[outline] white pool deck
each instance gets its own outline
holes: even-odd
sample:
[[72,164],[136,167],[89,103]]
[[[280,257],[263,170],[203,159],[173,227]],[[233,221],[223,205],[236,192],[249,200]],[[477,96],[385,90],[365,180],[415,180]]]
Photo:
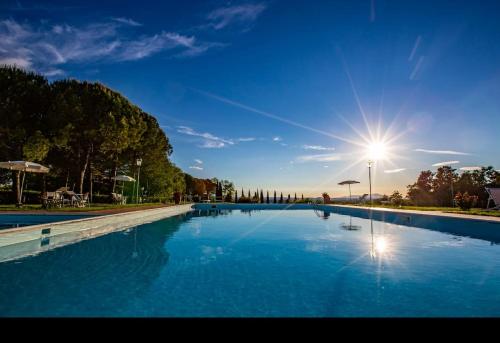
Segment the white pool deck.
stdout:
[[[125,230],[129,228],[189,212],[192,210],[192,204],[182,205],[114,214],[50,223],[0,230],[0,262],[36,254],[61,246],[77,242],[82,240],[96,237],[107,234],[112,232]],[[49,228],[51,233],[44,233],[43,231],[47,232]]]

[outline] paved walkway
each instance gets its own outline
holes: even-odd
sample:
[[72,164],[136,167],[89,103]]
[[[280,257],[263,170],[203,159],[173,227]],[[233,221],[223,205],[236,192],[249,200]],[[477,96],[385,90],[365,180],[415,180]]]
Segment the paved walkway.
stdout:
[[440,211],[432,211],[414,210],[400,209],[377,207],[356,206],[344,205],[339,205],[333,204],[326,206],[340,207],[358,209],[364,209],[383,212],[401,213],[408,214],[412,214],[434,216],[440,216],[444,217],[465,219],[487,221],[500,223],[500,217],[479,215],[473,215],[457,213],[453,213]]

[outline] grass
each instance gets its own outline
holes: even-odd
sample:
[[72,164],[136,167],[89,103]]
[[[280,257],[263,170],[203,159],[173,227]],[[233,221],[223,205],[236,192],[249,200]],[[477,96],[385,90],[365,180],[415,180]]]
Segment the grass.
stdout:
[[10,205],[0,205],[0,211],[17,211],[21,212],[26,211],[37,211],[60,212],[87,212],[107,210],[126,209],[130,209],[146,207],[160,207],[166,205],[162,203],[143,203],[141,204],[93,204],[89,207],[78,208],[76,207],[67,207],[57,208],[45,209],[40,205],[31,205],[33,204],[24,205],[20,208],[15,206],[14,204]]
[[[447,213],[454,213],[472,215],[480,215],[485,216],[500,217],[500,211],[494,211],[496,210],[489,211],[479,208],[473,208],[468,211],[462,210],[457,207],[449,207],[427,206],[403,206],[399,207],[394,205],[385,204],[383,205],[373,205],[374,208],[386,208],[407,210],[426,211],[439,211]],[[370,206],[368,205],[354,205],[357,206]]]

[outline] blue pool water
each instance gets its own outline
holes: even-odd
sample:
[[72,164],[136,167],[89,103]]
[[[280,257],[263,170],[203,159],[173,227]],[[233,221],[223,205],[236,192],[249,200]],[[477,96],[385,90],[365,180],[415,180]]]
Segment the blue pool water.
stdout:
[[[224,210],[210,213],[200,211],[159,221],[51,250],[36,256],[0,263],[0,316],[259,316],[341,317],[349,316],[500,316],[500,246],[497,241],[479,237],[472,238],[440,230],[432,230],[333,213],[325,218],[318,217],[313,210],[259,211]],[[500,230],[499,224],[469,221],[471,230],[482,231]]]
[[68,215],[34,214],[0,214],[0,230],[4,229],[20,227],[47,223],[63,221],[84,218],[88,217],[91,215],[74,214]]

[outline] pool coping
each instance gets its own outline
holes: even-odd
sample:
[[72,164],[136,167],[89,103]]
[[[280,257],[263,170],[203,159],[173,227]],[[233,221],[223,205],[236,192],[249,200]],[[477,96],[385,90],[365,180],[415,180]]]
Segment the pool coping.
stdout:
[[82,218],[56,222],[39,224],[15,228],[0,230],[0,262],[11,260],[35,254],[61,246],[78,242],[82,240],[96,237],[113,232],[121,231],[144,224],[178,215],[181,215],[192,211],[192,204],[179,205],[128,212]]

